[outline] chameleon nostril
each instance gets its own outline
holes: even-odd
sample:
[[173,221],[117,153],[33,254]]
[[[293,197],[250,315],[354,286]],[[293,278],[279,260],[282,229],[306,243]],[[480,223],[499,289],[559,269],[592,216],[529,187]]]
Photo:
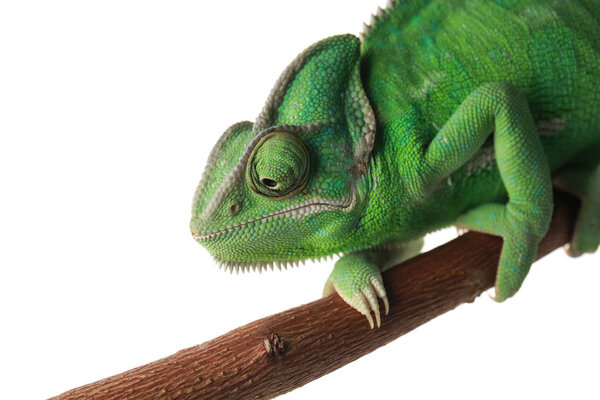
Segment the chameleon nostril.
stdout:
[[238,202],[234,203],[230,206],[230,210],[233,215],[236,215],[239,211],[240,208]]

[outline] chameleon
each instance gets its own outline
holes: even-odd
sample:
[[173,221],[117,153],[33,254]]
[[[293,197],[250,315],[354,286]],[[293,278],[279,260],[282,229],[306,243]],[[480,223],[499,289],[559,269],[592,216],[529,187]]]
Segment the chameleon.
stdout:
[[255,121],[241,121],[228,128],[215,143],[192,201],[191,235],[226,269],[239,271],[260,270],[339,255],[322,294],[336,293],[367,319],[371,328],[381,325],[381,314],[390,312],[381,272],[420,252],[425,234],[451,225],[503,237],[493,298],[500,303],[518,292],[535,258],[539,242],[548,230],[553,208],[553,185],[581,198],[581,206],[567,253],[574,257],[596,251],[600,242],[600,3],[596,0],[395,0],[376,12],[360,37],[347,33],[323,39],[302,51],[280,75]]

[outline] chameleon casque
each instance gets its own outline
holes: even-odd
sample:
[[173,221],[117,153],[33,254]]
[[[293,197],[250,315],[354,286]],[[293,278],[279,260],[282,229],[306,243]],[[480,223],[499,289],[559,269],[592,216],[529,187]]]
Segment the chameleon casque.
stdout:
[[596,0],[559,1],[479,0],[399,1],[379,10],[361,38],[348,34],[327,38],[307,48],[283,71],[255,122],[239,122],[225,131],[213,149],[193,200],[191,227],[194,238],[209,250],[219,263],[231,269],[246,270],[293,264],[303,260],[341,254],[325,286],[324,294],[335,292],[368,319],[371,327],[381,324],[379,299],[389,308],[380,271],[420,252],[424,234],[449,225],[500,235],[504,239],[495,285],[495,300],[502,301],[517,293],[534,259],[539,241],[547,231],[553,208],[552,183],[582,198],[582,205],[568,253],[573,256],[595,251],[600,241],[600,3]]

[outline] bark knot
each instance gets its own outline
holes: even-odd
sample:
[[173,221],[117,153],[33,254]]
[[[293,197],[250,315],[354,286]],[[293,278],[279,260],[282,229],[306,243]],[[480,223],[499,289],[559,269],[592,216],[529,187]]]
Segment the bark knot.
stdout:
[[269,336],[264,339],[264,346],[268,355],[280,354],[284,354],[286,350],[286,345],[282,338],[276,333],[270,333]]

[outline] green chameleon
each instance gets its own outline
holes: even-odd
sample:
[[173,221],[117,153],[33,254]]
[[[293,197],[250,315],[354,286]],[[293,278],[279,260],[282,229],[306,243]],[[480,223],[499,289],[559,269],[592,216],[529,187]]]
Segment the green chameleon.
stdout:
[[600,241],[600,2],[596,0],[469,0],[392,1],[386,9],[379,9],[370,26],[366,25],[363,40],[351,34],[329,37],[307,48],[282,73],[255,122],[242,121],[227,129],[213,149],[193,200],[191,227],[194,238],[209,250],[219,263],[231,269],[246,270],[293,264],[306,259],[341,254],[326,284],[324,294],[335,292],[367,318],[371,326],[380,325],[379,297],[388,313],[389,306],[380,272],[420,252],[424,234],[449,225],[499,235],[504,239],[495,285],[495,299],[500,302],[516,294],[534,260],[539,241],[547,232],[553,208],[552,183],[582,198],[582,205],[568,252],[573,256],[595,251]]

